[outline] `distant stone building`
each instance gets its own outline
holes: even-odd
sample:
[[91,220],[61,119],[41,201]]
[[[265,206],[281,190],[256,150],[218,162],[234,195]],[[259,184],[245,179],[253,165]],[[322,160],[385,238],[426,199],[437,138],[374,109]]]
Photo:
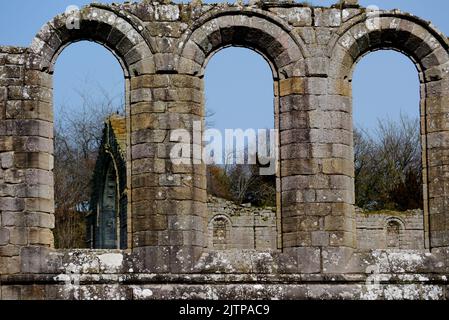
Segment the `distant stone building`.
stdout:
[[93,190],[90,207],[91,211],[87,217],[86,239],[88,248],[95,248],[112,249],[116,248],[125,249],[127,245],[127,200],[126,177],[126,125],[124,117],[113,115],[108,118],[105,123],[102,140],[93,177]]
[[[106,120],[103,137],[93,179],[94,184],[91,202],[92,211],[87,218],[87,245],[91,248],[126,248],[127,231],[127,214],[125,132],[126,126],[124,117],[113,115]],[[208,224],[207,247],[210,250],[248,249],[265,250],[278,250],[277,239],[276,208],[270,207],[260,208],[247,205],[239,205],[227,200],[209,196],[207,204],[208,212]],[[419,210],[412,210],[404,212],[385,211],[373,213],[365,212],[356,208],[356,224],[357,246],[360,250],[383,249],[393,248],[400,249],[424,249],[423,211]]]

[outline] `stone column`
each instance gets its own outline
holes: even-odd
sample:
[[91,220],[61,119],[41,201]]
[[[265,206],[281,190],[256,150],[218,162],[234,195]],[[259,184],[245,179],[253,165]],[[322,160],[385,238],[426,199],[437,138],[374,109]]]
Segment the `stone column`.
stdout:
[[[310,264],[320,271],[319,256],[325,251],[323,262],[325,266],[327,257],[333,254],[343,257],[350,257],[355,244],[355,222],[353,208],[354,199],[353,180],[353,165],[350,105],[349,91],[328,95],[329,78],[311,76],[306,78],[289,78],[280,82],[281,112],[280,116],[282,196],[282,218],[283,246],[286,252],[296,251],[300,260],[316,261]],[[333,271],[324,266],[322,272]]]
[[280,161],[282,212],[282,218],[283,248],[306,247],[312,246],[312,232],[319,229],[319,217],[304,214],[310,210],[309,205],[315,201],[315,192],[311,183],[313,178],[318,172],[318,164],[311,157],[309,118],[310,107],[308,103],[308,97],[304,96],[306,78],[300,77],[294,77],[279,81],[280,111],[280,146],[281,150]]
[[439,248],[449,248],[449,124],[448,120],[449,114],[449,82],[446,78],[441,80],[427,83],[422,88],[422,92],[425,97],[425,101],[422,101],[421,124],[423,132],[423,168],[425,216],[425,231],[428,224],[430,240],[430,248],[434,249]]
[[281,81],[281,165],[283,200],[283,219],[284,247],[354,247],[354,222],[353,205],[354,201],[353,178],[353,165],[350,105],[351,100],[349,95],[327,94],[328,78],[310,77],[308,78],[293,78]]
[[[133,243],[133,247],[145,251],[145,268],[158,272],[189,272],[205,246],[206,223],[205,218],[207,197],[206,192],[205,165],[201,164],[193,164],[189,158],[189,164],[174,164],[169,154],[176,143],[170,136],[174,130],[184,129],[193,139],[194,121],[202,123],[203,110],[202,103],[202,82],[198,77],[173,74],[153,74],[132,78],[131,83],[131,115],[132,185]],[[188,144],[192,149],[196,147],[191,139]]]
[[0,92],[1,96],[0,129],[0,157],[1,161],[0,178],[0,209],[1,215],[0,238],[0,274],[6,274],[40,272],[41,263],[35,264],[34,260],[40,260],[38,252],[53,247],[53,235],[51,230],[54,226],[53,183],[53,131],[51,105],[52,99],[52,80],[50,75],[40,71],[34,70],[26,64],[27,56],[25,50],[17,48],[2,48],[0,55],[0,71],[1,75]]

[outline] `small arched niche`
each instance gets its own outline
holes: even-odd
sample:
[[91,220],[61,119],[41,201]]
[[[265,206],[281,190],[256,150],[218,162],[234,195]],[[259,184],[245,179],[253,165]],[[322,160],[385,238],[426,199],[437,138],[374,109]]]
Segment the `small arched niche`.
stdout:
[[223,250],[232,249],[232,240],[231,236],[232,232],[232,224],[230,220],[227,216],[221,215],[216,215],[210,220],[208,228],[209,237],[209,242],[208,247],[212,250]]
[[386,223],[385,230],[386,234],[385,245],[387,249],[402,249],[403,247],[403,238],[402,240],[403,234],[403,225],[399,220],[393,219],[389,219]]

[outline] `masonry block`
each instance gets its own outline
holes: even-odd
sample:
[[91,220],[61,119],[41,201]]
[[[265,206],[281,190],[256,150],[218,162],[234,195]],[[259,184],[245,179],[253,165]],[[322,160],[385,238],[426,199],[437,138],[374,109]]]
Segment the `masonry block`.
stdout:
[[[449,162],[448,89],[449,52],[446,37],[427,22],[398,11],[381,11],[377,20],[355,0],[344,0],[329,8],[290,3],[258,3],[212,6],[195,1],[188,4],[173,4],[165,1],[101,5],[94,4],[81,9],[79,29],[67,29],[65,15],[58,16],[42,28],[29,48],[0,47],[0,298],[139,298],[143,297],[168,298],[364,298],[369,292],[370,267],[377,266],[386,274],[379,297],[447,298],[447,284],[449,236]],[[129,111],[113,154],[120,154],[118,188],[121,226],[127,226],[125,236],[120,231],[121,250],[53,250],[54,209],[53,75],[56,58],[64,46],[80,40],[89,40],[105,45],[120,60],[127,83],[126,105]],[[205,164],[172,164],[169,153],[176,141],[169,141],[173,129],[194,130],[193,121],[202,121],[205,114],[204,89],[206,64],[216,52],[230,46],[246,47],[262,54],[273,72],[276,126],[279,130],[280,155],[277,180],[277,207],[257,208],[208,197]],[[395,214],[383,213],[373,216],[354,208],[354,182],[352,104],[352,71],[362,55],[379,49],[395,49],[412,58],[420,70],[423,155],[426,162],[423,168],[425,211]],[[392,222],[398,223],[397,239],[388,234]],[[409,285],[417,286],[415,294],[403,288]],[[199,148],[199,143],[188,142],[189,146]],[[108,148],[115,148],[109,140]]]

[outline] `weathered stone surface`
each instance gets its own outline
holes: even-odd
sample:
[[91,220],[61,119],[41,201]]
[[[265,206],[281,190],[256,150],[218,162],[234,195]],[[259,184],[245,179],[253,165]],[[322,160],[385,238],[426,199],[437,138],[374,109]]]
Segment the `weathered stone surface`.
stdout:
[[312,9],[307,7],[301,7],[297,8],[272,8],[269,10],[275,13],[281,18],[284,19],[289,23],[295,27],[311,26],[312,22]]
[[5,228],[0,228],[0,246],[3,246],[8,244],[10,240],[10,236],[9,229]]
[[8,169],[13,167],[14,163],[14,153],[12,152],[6,152],[8,153],[4,153],[0,154],[0,158],[1,168],[4,169]]
[[340,26],[341,22],[341,11],[338,9],[327,9],[317,8],[314,10],[315,18],[315,26],[318,27],[336,27]]
[[[43,27],[29,48],[0,47],[0,298],[107,299],[134,298],[212,298],[397,299],[442,299],[448,297],[447,286],[449,234],[449,187],[448,64],[449,59],[447,39],[426,22],[397,11],[386,12],[375,22],[355,0],[346,0],[331,8],[316,8],[303,5],[279,3],[241,5],[173,4],[165,1],[118,4],[104,9],[94,5],[82,9],[80,30],[67,29],[63,15]],[[130,251],[53,251],[54,215],[52,77],[56,56],[66,44],[85,39],[104,44],[120,59],[129,87],[127,102],[130,119],[123,129],[125,160],[129,177],[126,193],[129,197]],[[170,151],[176,141],[170,141],[170,131],[176,129],[194,130],[193,121],[204,118],[204,70],[213,53],[227,46],[244,46],[263,54],[273,71],[278,129],[280,129],[279,206],[276,210],[239,207],[219,201],[207,204],[205,165],[195,164],[173,165],[170,160]],[[422,157],[428,160],[424,167],[426,209],[424,213],[370,216],[354,212],[354,180],[351,83],[354,64],[368,51],[393,48],[411,57],[422,71],[421,109],[426,146]],[[390,249],[370,251],[396,245],[404,249],[431,249],[431,252]],[[378,273],[383,281],[373,288],[368,281]],[[388,234],[395,226],[400,225],[398,234]],[[217,230],[224,233],[217,242]]]

